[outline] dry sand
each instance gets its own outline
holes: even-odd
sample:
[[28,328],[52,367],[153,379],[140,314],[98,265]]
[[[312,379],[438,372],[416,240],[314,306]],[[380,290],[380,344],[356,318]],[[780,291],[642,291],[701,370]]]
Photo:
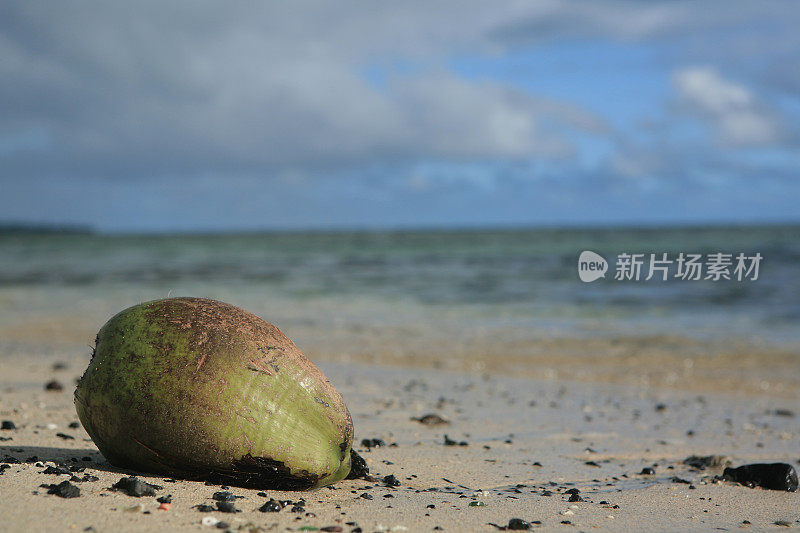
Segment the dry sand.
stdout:
[[[749,488],[728,482],[713,482],[715,471],[695,471],[681,461],[689,455],[724,454],[735,464],[782,461],[796,464],[800,456],[800,421],[796,399],[782,394],[748,394],[735,391],[645,387],[635,384],[577,381],[551,376],[547,379],[424,368],[404,367],[323,361],[320,366],[346,398],[356,426],[356,443],[374,476],[396,475],[401,485],[393,488],[357,479],[309,493],[260,492],[231,486],[239,513],[201,512],[194,506],[214,503],[211,495],[221,487],[144,475],[140,479],[162,486],[157,495],[172,495],[171,510],[159,510],[155,497],[136,498],[108,489],[126,473],[107,464],[82,428],[69,426],[78,420],[71,401],[74,384],[88,358],[52,350],[48,356],[21,353],[7,346],[0,362],[0,419],[14,421],[18,429],[1,431],[0,455],[20,459],[0,474],[0,531],[54,531],[217,530],[201,523],[205,516],[227,523],[230,530],[302,530],[338,526],[349,532],[359,527],[364,531],[493,531],[513,518],[540,522],[534,527],[549,530],[661,531],[762,529],[779,528],[778,522],[800,528],[800,494]],[[69,475],[43,474],[46,466],[58,463],[86,468],[74,476],[94,475],[98,481],[75,482],[82,494],[73,500],[55,497],[39,486],[69,479]],[[269,498],[306,501],[304,513],[257,511]],[[450,421],[448,426],[426,426],[410,418],[436,412]],[[381,438],[388,445],[368,451],[357,443],[366,438]],[[44,391],[44,384],[54,378],[65,385],[61,392]],[[565,491],[575,488],[584,501],[571,503]],[[465,445],[444,446],[445,435]],[[656,475],[640,475],[643,467],[653,467]],[[64,362],[65,368],[53,369],[54,360]],[[675,476],[690,483],[672,481]]]

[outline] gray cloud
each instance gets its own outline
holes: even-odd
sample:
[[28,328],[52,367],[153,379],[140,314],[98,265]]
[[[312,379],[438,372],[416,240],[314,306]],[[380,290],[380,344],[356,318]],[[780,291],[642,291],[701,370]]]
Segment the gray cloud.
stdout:
[[[423,2],[279,2],[264,4],[201,1],[164,3],[144,0],[136,3],[80,2],[61,3],[4,2],[0,12],[0,155],[5,176],[68,175],[121,176],[190,175],[207,172],[246,173],[284,172],[293,168],[407,159],[568,158],[575,152],[574,133],[608,134],[603,118],[568,102],[538,97],[499,82],[462,79],[444,68],[447,59],[458,53],[500,54],[512,47],[549,38],[607,36],[622,39],[656,38],[714,28],[735,28],[763,15],[765,4],[732,6],[727,2],[707,2],[700,7],[685,2],[486,2],[475,0],[437,3]],[[414,62],[415,74],[389,76],[385,85],[375,85],[363,72],[366,65]],[[713,115],[732,140],[743,140],[737,128],[755,115]],[[787,9],[784,4],[769,4],[769,10]]]

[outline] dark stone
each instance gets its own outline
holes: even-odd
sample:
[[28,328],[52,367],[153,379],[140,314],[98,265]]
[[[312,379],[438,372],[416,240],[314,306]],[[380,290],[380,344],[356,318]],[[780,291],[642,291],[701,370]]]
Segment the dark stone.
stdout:
[[212,512],[216,510],[214,506],[206,504],[198,504],[200,505],[196,505],[193,507],[199,510],[197,511],[204,512]]
[[221,512],[229,513],[233,513],[240,512],[235,506],[234,502],[228,501],[217,501],[216,504],[217,509]]
[[64,433],[59,433],[61,432],[57,433],[56,432],[56,436],[61,438],[64,440],[75,440],[75,437]]
[[640,475],[655,475],[656,473],[654,468],[650,467],[645,467],[641,470]]
[[80,428],[80,423],[76,421],[72,421],[68,426],[70,428],[75,429]]
[[416,421],[425,425],[433,426],[442,425],[446,425],[450,423],[450,422],[437,414],[427,414],[423,416],[418,418],[411,418],[411,420]]
[[369,438],[367,439],[363,439],[361,442],[362,447],[369,449],[376,447],[382,447],[387,445],[382,439],[374,438]]
[[157,498],[157,502],[160,503],[172,503],[172,495],[165,495],[167,496],[162,496]]
[[219,491],[221,492],[216,492],[212,495],[212,499],[218,501],[235,501],[237,497],[233,494],[229,492],[225,491]]
[[571,502],[582,502],[584,501],[582,497],[578,494],[572,494],[569,499],[568,501]]
[[144,482],[132,476],[120,479],[117,483],[112,486],[111,489],[124,492],[130,496],[138,497],[147,496],[155,496],[155,491],[162,488],[162,487]]
[[0,424],[0,429],[5,430],[15,430],[16,426],[14,422],[10,420],[3,420]]
[[62,384],[56,380],[52,380],[47,383],[44,385],[45,390],[50,391],[59,392],[57,391],[62,391],[64,388]]
[[294,513],[301,513],[305,512],[305,508],[303,506],[299,505],[293,505],[295,506],[291,507],[290,511]]
[[373,499],[373,495],[370,494],[365,492],[366,493],[363,493],[359,496],[363,499],[371,500]]
[[273,499],[271,499],[261,506],[258,510],[262,512],[278,512],[282,510],[283,506],[277,501]]
[[400,485],[400,483],[394,475],[387,475],[382,479],[383,483],[387,485],[388,486],[395,487]]
[[691,484],[691,482],[685,479],[681,478],[677,476],[673,476],[670,480],[674,483],[687,484]]
[[512,530],[527,530],[531,529],[531,525],[529,522],[519,518],[511,518],[505,529]]
[[351,467],[350,472],[346,478],[347,479],[355,479],[366,478],[369,473],[369,469],[364,459],[354,450],[351,450]]
[[772,490],[780,490],[794,492],[798,490],[798,477],[796,471],[793,466],[785,463],[755,463],[741,466],[737,468],[726,468],[723,474],[723,478],[751,487],[756,486]]
[[344,529],[340,526],[336,525],[332,526],[327,526],[320,528],[320,531],[327,532],[342,532],[343,530]]
[[41,485],[44,487],[48,488],[48,494],[53,494],[62,498],[75,498],[80,496],[80,489],[68,481],[64,481],[58,484],[48,485]]
[[580,490],[576,488],[572,488],[570,489],[565,491],[564,494],[569,494],[571,495],[580,493]]
[[70,474],[70,470],[66,467],[59,465],[54,466],[47,466],[47,468],[40,473],[44,474],[53,475],[57,475]]
[[731,462],[726,456],[718,455],[701,456],[693,455],[683,460],[683,463],[693,468],[700,470],[711,469],[715,469],[729,466]]

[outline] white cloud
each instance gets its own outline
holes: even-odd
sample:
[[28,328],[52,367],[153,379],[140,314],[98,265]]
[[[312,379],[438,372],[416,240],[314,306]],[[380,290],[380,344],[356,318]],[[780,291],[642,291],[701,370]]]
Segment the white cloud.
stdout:
[[749,89],[742,85],[724,78],[712,67],[687,67],[676,72],[673,76],[673,83],[683,104],[691,111],[696,112],[712,125],[720,143],[734,145],[762,145],[778,141],[783,135],[781,124],[762,102],[757,99]]

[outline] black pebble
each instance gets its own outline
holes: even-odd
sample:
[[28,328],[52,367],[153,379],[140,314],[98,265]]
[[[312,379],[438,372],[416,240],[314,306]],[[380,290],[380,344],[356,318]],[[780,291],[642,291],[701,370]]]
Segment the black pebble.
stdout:
[[45,384],[44,388],[48,391],[62,391],[64,387],[61,383],[56,380],[52,380]]
[[212,512],[216,510],[217,509],[213,506],[206,504],[198,504],[200,505],[196,505],[193,507],[199,510],[197,511],[204,512]]
[[300,505],[293,505],[295,506],[291,507],[290,511],[294,513],[301,513],[305,512],[305,508]]
[[172,495],[165,495],[167,496],[162,496],[158,498],[157,497],[157,502],[162,503],[172,503]]
[[427,414],[419,418],[411,418],[411,420],[419,422],[426,425],[446,425],[450,422],[437,414]]
[[69,469],[63,466],[58,465],[54,466],[47,466],[47,468],[41,472],[42,474],[59,475],[66,474],[70,474]]
[[687,484],[691,484],[691,482],[685,479],[681,478],[677,476],[673,476],[671,479],[672,482],[675,483]]
[[132,476],[120,479],[117,483],[112,486],[112,490],[122,491],[131,496],[137,497],[148,496],[155,496],[155,490],[163,488],[159,486],[150,484],[137,479],[138,478]]
[[258,510],[262,512],[278,512],[282,510],[282,506],[277,500],[271,499],[261,506]]
[[645,467],[641,470],[640,475],[655,475],[656,472],[655,471],[652,467]]
[[216,528],[219,529],[228,529],[230,526],[230,524],[226,522],[222,521],[221,521],[216,524]]
[[579,494],[580,492],[580,490],[576,488],[572,488],[565,491],[564,494],[571,494],[569,495]]
[[16,429],[16,426],[14,422],[10,420],[3,420],[0,424],[0,429],[5,430],[12,430]]
[[53,494],[60,497],[65,498],[75,498],[80,496],[80,490],[78,486],[73,485],[68,481],[64,481],[56,485],[42,485],[48,488],[48,494]]
[[76,437],[63,433],[59,433],[61,432],[57,433],[56,434],[56,435],[64,440],[74,440],[75,438]]
[[400,485],[400,483],[394,475],[387,475],[382,479],[383,483],[387,485],[388,486],[395,487]]
[[72,421],[68,426],[70,428],[75,429],[80,428],[80,423],[76,421]]
[[369,469],[365,461],[355,450],[351,450],[351,469],[346,479],[357,479],[364,478],[369,475]]
[[529,522],[519,518],[510,519],[506,529],[511,530],[527,530],[531,529],[531,525]]
[[798,490],[798,477],[796,471],[793,466],[785,463],[755,463],[741,466],[737,468],[726,468],[723,474],[723,478],[737,482],[744,485],[752,487],[757,486],[772,490],[780,490],[794,492]]
[[365,492],[360,495],[360,497],[364,499],[371,500],[373,499],[373,495],[370,494]]
[[212,499],[214,500],[223,502],[226,501],[228,502],[235,501],[237,497],[233,494],[229,492],[225,491],[219,491],[221,492],[216,492],[212,495]]
[[370,449],[374,447],[382,447],[387,445],[382,439],[374,438],[361,440],[361,445],[366,448]]
[[576,494],[572,494],[568,500],[568,502],[582,502],[584,501],[582,497],[580,495]]
[[216,506],[219,511],[227,513],[233,513],[240,512],[235,506],[233,502],[229,501],[217,501]]

